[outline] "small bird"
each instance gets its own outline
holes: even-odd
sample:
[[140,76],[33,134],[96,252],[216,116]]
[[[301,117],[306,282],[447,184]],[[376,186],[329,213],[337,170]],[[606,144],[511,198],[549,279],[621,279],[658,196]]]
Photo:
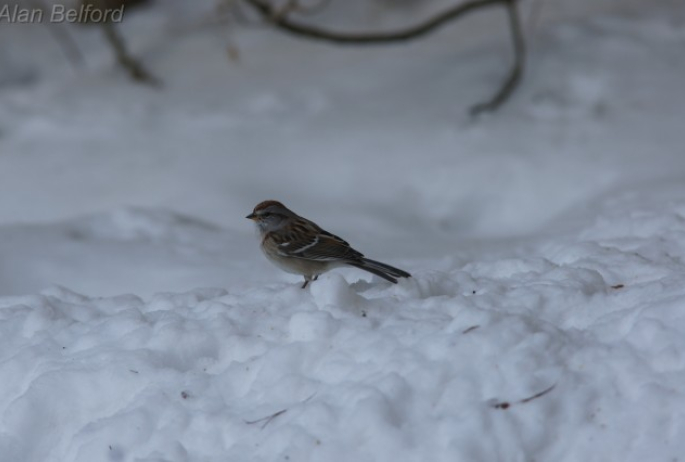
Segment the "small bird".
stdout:
[[259,203],[247,217],[255,222],[261,234],[261,249],[269,260],[284,271],[304,276],[305,281],[301,288],[306,288],[309,283],[317,279],[319,275],[334,268],[349,265],[369,272],[396,284],[398,278],[412,277],[409,273],[380,262],[365,258],[363,254],[353,248],[343,239],[324,230],[315,223],[296,214],[277,201],[268,200]]

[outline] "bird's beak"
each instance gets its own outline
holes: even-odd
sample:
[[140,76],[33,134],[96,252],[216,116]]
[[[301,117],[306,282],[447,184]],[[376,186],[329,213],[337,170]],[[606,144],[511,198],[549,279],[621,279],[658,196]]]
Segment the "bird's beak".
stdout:
[[250,214],[245,217],[245,218],[253,220],[256,218],[256,215],[253,213]]

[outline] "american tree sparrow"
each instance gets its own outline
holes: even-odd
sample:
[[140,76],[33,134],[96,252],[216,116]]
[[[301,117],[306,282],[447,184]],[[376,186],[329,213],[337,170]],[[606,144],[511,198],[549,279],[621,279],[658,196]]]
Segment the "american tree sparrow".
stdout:
[[405,278],[412,277],[409,273],[380,262],[365,258],[363,254],[354,249],[344,240],[324,230],[311,221],[299,216],[277,201],[270,200],[259,203],[247,217],[255,222],[261,234],[261,249],[269,260],[284,271],[304,276],[305,281],[301,288],[306,288],[310,281],[316,280],[320,274],[337,267],[349,265],[372,273],[393,283],[397,283],[397,278]]

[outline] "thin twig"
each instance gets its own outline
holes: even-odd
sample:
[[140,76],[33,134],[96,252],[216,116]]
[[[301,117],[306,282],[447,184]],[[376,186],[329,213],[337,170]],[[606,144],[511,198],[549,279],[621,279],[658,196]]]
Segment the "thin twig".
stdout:
[[506,410],[513,405],[520,404],[524,404],[541,397],[552,391],[556,386],[555,384],[536,394],[526,398],[513,402],[497,402],[491,405],[493,408]]
[[144,83],[156,86],[160,85],[160,81],[146,70],[143,65],[128,52],[124,41],[113,24],[109,21],[102,21],[101,26],[107,40],[113,49],[118,62],[129,74],[133,80]]
[[524,399],[520,400],[519,403],[526,403],[543,396],[550,392],[555,388],[556,384],[554,384],[546,389],[534,395]]
[[488,101],[484,103],[473,105],[469,112],[473,116],[477,116],[482,113],[487,112],[491,112],[499,108],[509,98],[520,82],[524,70],[525,54],[525,43],[518,12],[516,4],[516,0],[507,0],[506,4],[512,41],[513,45],[514,57],[512,65],[507,78],[505,79],[498,92]]
[[[250,421],[245,420],[244,422],[249,425],[257,424],[258,423],[263,422],[260,428],[263,429],[277,417],[283,414],[289,410],[287,408],[278,411],[272,414],[265,417]],[[304,404],[311,400],[317,393],[314,393],[300,403],[300,404]]]
[[251,421],[245,421],[246,424],[250,425],[258,423],[263,422],[263,423],[260,428],[263,429],[277,417],[287,412],[287,409],[283,409],[281,410],[268,416],[258,419]]

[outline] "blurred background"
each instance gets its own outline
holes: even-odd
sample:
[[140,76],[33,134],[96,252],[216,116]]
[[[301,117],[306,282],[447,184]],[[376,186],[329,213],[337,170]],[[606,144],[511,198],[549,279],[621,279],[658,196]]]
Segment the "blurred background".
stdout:
[[[568,226],[601,195],[620,188],[684,179],[685,169],[685,91],[685,9],[680,0],[521,0],[517,6],[527,47],[524,77],[507,102],[493,112],[473,117],[468,108],[489,99],[502,84],[513,58],[506,11],[499,3],[451,21],[431,34],[403,42],[374,45],[337,45],[290,35],[267,22],[250,3],[242,0],[106,0],[99,8],[124,8],[121,23],[49,22],[49,13],[55,4],[81,9],[81,2],[0,0],[0,296],[33,293],[56,283],[92,295],[189,289],[198,286],[241,287],[295,278],[272,269],[259,253],[252,225],[244,217],[261,200],[275,199],[347,239],[367,255],[416,268],[454,267],[493,251],[508,252],[508,244]],[[294,21],[336,31],[390,31],[420,24],[462,0],[304,0],[271,2],[276,11]],[[47,11],[42,21],[20,22],[16,8]],[[139,79],[131,78],[132,68],[117,61],[117,45],[132,59]]]

